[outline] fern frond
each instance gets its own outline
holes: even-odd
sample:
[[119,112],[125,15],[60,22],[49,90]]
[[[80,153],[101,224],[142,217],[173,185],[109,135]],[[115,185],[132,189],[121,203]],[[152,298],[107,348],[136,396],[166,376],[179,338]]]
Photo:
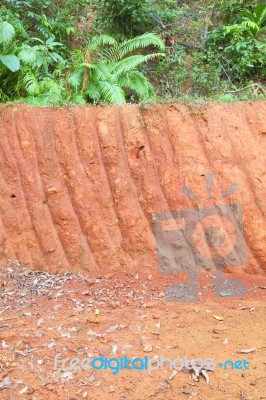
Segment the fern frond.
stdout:
[[77,93],[76,93],[68,99],[68,105],[85,105],[86,103],[86,101],[83,96]]
[[95,102],[98,102],[100,100],[101,94],[99,90],[98,84],[90,82],[87,86],[85,92],[85,94]]
[[114,83],[112,83],[105,81],[99,81],[97,84],[102,99],[106,101],[110,104],[123,104],[126,102],[124,92],[121,87]]
[[91,53],[95,52],[97,49],[102,47],[103,46],[113,46],[117,45],[117,41],[112,37],[107,35],[98,35],[100,36],[95,36],[87,42],[86,50],[90,52]]
[[51,78],[47,77],[40,82],[40,89],[41,93],[39,97],[42,103],[42,105],[47,106],[49,105],[54,106],[63,105],[65,101],[65,88],[61,81],[55,81]]
[[102,63],[98,63],[94,64],[94,69],[95,70],[91,71],[91,76],[93,80],[108,80],[108,79],[110,75],[110,71],[107,65],[106,65]]
[[157,47],[161,50],[164,50],[165,48],[164,42],[162,40],[157,34],[153,33],[146,33],[144,34],[136,37],[125,41],[120,44],[114,48],[113,54],[111,56],[110,61],[114,61],[115,62],[120,60],[127,54],[131,53],[137,49],[153,46]]
[[115,78],[124,73],[136,68],[138,66],[148,61],[157,57],[164,56],[164,54],[162,53],[153,53],[155,54],[143,55],[136,55],[130,56],[112,65],[112,71]]
[[38,95],[40,92],[40,86],[38,81],[36,77],[33,73],[27,73],[23,79],[27,92],[31,95]]
[[247,21],[243,21],[241,25],[247,28],[251,28],[250,29],[255,31],[258,32],[260,28],[259,27],[255,22],[248,20]]
[[133,70],[123,76],[119,79],[119,85],[124,88],[127,88],[136,93],[138,97],[141,101],[154,100],[156,97],[153,86],[152,85],[144,74],[136,70]]
[[84,76],[84,69],[77,69],[79,70],[75,70],[70,76],[69,75],[68,82],[73,90],[77,92],[79,90],[81,90]]

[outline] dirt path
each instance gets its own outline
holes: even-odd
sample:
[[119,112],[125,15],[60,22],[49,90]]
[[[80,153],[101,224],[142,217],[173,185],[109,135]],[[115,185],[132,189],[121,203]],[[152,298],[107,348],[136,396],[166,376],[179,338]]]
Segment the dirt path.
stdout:
[[[248,277],[249,295],[243,299],[213,298],[211,294],[212,282],[210,274],[205,273],[201,280],[201,293],[199,302],[189,304],[164,302],[163,288],[171,283],[170,279],[150,274],[111,274],[100,278],[68,274],[58,276],[24,270],[14,264],[1,274],[0,305],[0,398],[4,400],[47,400],[112,399],[117,400],[146,399],[245,400],[266,399],[266,345],[265,341],[266,317],[265,309],[266,291],[266,279]],[[123,370],[113,376],[111,369],[99,370],[62,371],[53,364],[55,356],[61,353],[61,358],[110,357],[164,357],[172,359],[186,356],[190,358],[214,358],[216,364],[228,360],[249,362],[249,371],[216,366],[213,372],[207,372],[210,384],[201,373],[199,380],[186,368],[173,375],[166,363],[163,369],[150,373],[146,370]],[[247,354],[238,352],[246,349]]]

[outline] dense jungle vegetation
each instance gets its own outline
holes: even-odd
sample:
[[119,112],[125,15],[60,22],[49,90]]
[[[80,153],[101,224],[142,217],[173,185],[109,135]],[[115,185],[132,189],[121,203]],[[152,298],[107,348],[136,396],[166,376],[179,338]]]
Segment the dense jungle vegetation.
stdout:
[[266,1],[234,0],[191,0],[185,1],[167,0],[1,0],[0,11],[0,103],[19,102],[47,106],[76,105],[89,103],[96,104],[121,104],[127,102],[140,102],[144,105],[157,101],[164,102],[179,101],[204,100],[228,101],[266,98]]

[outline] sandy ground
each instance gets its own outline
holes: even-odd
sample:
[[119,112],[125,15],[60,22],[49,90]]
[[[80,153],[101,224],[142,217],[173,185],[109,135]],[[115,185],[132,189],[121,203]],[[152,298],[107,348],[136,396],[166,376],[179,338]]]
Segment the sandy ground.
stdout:
[[[175,277],[167,278],[153,274],[133,275],[128,273],[110,274],[100,278],[68,273],[60,276],[26,270],[14,264],[1,274],[0,304],[0,398],[4,400],[25,400],[124,399],[172,399],[219,400],[232,399],[251,400],[266,399],[266,362],[265,319],[266,280],[259,277],[247,277],[249,292],[245,298],[214,298],[211,293],[212,286],[211,273],[204,273],[201,279],[199,303],[171,303],[164,300],[163,288],[175,281]],[[197,378],[196,373],[185,368],[175,374],[166,363],[163,369],[150,373],[146,370],[123,370],[114,376],[111,370],[98,370],[63,371],[54,365],[54,358],[60,352],[63,358],[108,357],[166,357],[172,359],[186,356],[191,359],[198,357],[203,359],[213,357],[216,364],[230,359],[234,361],[240,360],[249,362],[249,370],[218,367]]]

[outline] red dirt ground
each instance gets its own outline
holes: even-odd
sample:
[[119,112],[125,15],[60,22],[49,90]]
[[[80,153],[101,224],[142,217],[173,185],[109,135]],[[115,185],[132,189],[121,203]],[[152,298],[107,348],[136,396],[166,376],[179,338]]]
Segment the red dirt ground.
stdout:
[[[211,293],[212,284],[211,273],[204,273],[201,279],[199,303],[165,303],[162,289],[176,279],[153,275],[122,273],[94,278],[82,275],[68,275],[68,282],[58,282],[43,295],[31,293],[31,288],[42,286],[34,280],[40,278],[35,272],[29,280],[29,285],[25,285],[21,274],[15,272],[16,278],[10,278],[5,271],[1,276],[0,342],[1,350],[0,369],[0,386],[4,378],[10,379],[10,386],[0,391],[1,400],[48,400],[111,399],[115,400],[148,399],[243,400],[257,400],[266,398],[266,364],[265,321],[266,277],[247,277],[246,282],[249,286],[249,295],[244,298],[214,298]],[[147,371],[122,371],[115,375],[109,371],[82,371],[66,374],[58,368],[54,369],[54,356],[62,352],[62,358],[109,357],[122,357],[126,355],[130,358],[149,356],[174,358],[178,357],[199,358],[213,357],[216,364],[229,360],[247,360],[250,364],[250,370],[225,369],[217,367],[213,372],[209,372],[210,385],[201,374],[199,381],[194,381],[191,373],[179,372],[170,380],[171,372],[167,366],[162,370],[153,372],[149,375]],[[237,351],[254,349],[244,355]],[[222,321],[216,320],[214,316],[223,317]],[[55,280],[50,274],[46,279]]]

